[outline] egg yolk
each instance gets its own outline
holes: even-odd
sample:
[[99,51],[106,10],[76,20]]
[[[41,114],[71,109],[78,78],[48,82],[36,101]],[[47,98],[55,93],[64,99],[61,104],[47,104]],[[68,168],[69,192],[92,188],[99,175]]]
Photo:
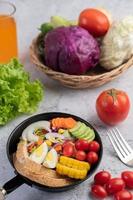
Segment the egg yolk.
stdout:
[[36,156],[40,157],[42,155],[43,151],[43,146],[41,145],[34,151],[36,154]]

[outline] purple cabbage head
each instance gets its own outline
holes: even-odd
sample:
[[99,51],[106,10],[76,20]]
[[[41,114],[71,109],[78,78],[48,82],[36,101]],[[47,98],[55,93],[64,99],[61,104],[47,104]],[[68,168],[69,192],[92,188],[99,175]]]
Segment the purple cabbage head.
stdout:
[[76,26],[72,26],[70,27],[60,27],[53,30],[48,33],[45,38],[45,64],[54,70],[64,72],[64,73],[78,75],[86,73],[88,70],[96,66],[99,61],[100,53],[100,49],[98,44],[95,38],[86,30],[80,27]]

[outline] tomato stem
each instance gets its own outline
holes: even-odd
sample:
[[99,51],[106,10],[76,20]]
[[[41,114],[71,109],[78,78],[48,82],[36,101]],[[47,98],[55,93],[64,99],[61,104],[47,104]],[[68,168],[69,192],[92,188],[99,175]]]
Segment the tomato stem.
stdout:
[[114,104],[117,99],[117,90],[115,89],[111,89],[108,91],[108,95],[109,95],[113,98],[113,102]]

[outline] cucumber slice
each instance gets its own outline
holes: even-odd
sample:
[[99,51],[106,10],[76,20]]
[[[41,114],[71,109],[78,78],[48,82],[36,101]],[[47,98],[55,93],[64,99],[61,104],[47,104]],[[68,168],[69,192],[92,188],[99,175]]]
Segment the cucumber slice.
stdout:
[[91,129],[90,128],[88,136],[83,139],[85,139],[91,141],[95,138],[95,134],[93,130]]
[[83,135],[86,130],[87,126],[83,123],[82,124],[78,130],[74,132],[75,136],[78,138]]
[[89,136],[90,134],[90,128],[89,130],[87,126],[86,132],[85,130],[84,134],[83,134],[79,137],[83,139]]
[[85,140],[88,140],[89,142],[94,140],[95,139],[95,135],[96,134],[92,135],[92,137],[88,139]]
[[87,129],[89,128],[87,127],[83,130],[85,131],[81,131],[78,135],[77,138],[82,138],[83,139],[88,136]]
[[71,133],[72,133],[78,130],[82,125],[82,123],[81,122],[77,122],[76,124],[77,125],[73,127],[75,128],[69,129],[70,134]]

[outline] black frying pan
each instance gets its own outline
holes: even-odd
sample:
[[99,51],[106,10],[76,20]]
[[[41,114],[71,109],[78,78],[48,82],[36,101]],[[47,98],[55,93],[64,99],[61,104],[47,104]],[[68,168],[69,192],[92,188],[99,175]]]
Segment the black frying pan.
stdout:
[[[36,115],[29,118],[24,121],[20,124],[14,129],[9,137],[7,144],[7,155],[10,162],[15,171],[16,176],[12,179],[6,183],[4,185],[0,190],[0,200],[4,199],[4,197],[7,193],[8,194],[13,191],[24,183],[29,185],[30,186],[35,187],[41,190],[49,192],[60,192],[72,189],[76,186],[80,184],[89,178],[94,172],[97,168],[100,163],[102,157],[103,149],[101,139],[97,131],[93,128],[91,124],[90,124],[86,121],[76,116],[70,114],[62,113],[53,112],[49,113],[45,113]],[[13,153],[16,152],[18,142],[19,142],[21,135],[24,129],[29,125],[37,121],[44,120],[52,120],[50,119],[55,118],[58,117],[71,117],[78,121],[80,121],[84,123],[88,126],[94,129],[95,131],[96,136],[95,141],[96,139],[99,143],[101,147],[99,153],[99,161],[93,166],[89,172],[87,177],[83,180],[81,180],[77,181],[72,184],[67,186],[54,188],[42,185],[32,181],[25,177],[24,177],[17,172],[14,167],[13,162]]]

